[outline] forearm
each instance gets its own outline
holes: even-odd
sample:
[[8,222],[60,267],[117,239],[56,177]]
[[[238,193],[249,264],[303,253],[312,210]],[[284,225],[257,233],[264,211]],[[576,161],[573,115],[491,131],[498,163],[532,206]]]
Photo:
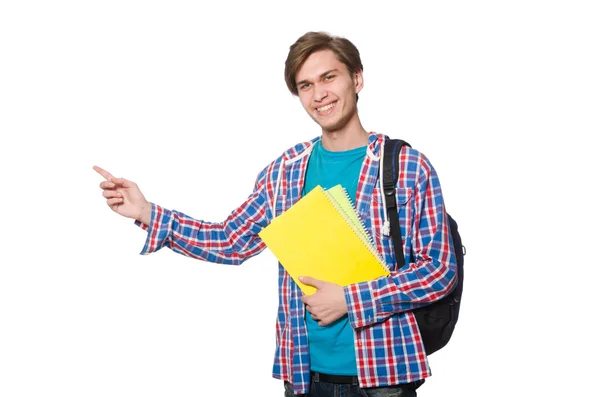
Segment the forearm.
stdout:
[[212,223],[194,219],[180,212],[167,210],[151,202],[150,219],[147,225],[139,221],[135,223],[149,233],[141,254],[149,254],[159,250],[164,247],[170,248],[175,252],[194,258],[211,262],[227,264],[240,264],[245,260],[261,252],[266,247],[257,234],[266,224],[262,207],[254,200],[248,200],[222,223]]
[[374,323],[383,321],[393,314],[417,309],[440,299],[449,293],[454,286],[456,279],[456,265],[453,253],[451,251],[441,260],[431,258],[427,259],[421,258],[412,263],[406,270],[392,273],[388,276],[367,282],[355,284],[345,287],[345,294],[350,320],[353,327],[363,327]]

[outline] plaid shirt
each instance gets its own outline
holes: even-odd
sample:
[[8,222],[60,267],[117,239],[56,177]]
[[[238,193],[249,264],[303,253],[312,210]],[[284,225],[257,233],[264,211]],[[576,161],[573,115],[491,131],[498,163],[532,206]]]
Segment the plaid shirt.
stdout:
[[[455,282],[456,265],[440,185],[435,170],[425,156],[412,148],[404,146],[400,154],[400,173],[397,189],[397,201],[403,242],[405,258],[411,258],[411,245],[414,261],[401,270],[397,265],[391,237],[382,235],[385,207],[379,182],[380,169],[379,162],[384,135],[371,133],[359,180],[356,201],[358,213],[391,271],[391,276],[344,287],[350,324],[355,329],[355,350],[360,387],[390,386],[419,380],[430,376],[428,361],[415,318],[410,311],[439,299],[450,292]],[[184,255],[211,262],[237,265],[267,248],[257,234],[276,216],[282,213],[300,199],[311,147],[320,137],[310,141],[293,146],[259,173],[254,190],[247,200],[221,223],[205,222],[191,218],[180,212],[167,210],[153,203],[150,226],[136,223],[149,232],[142,254],[148,254],[165,247]],[[293,383],[294,393],[309,393],[310,369],[307,330],[305,322],[305,306],[301,301],[302,291],[279,263],[279,303],[276,327],[276,351],[272,376]]]

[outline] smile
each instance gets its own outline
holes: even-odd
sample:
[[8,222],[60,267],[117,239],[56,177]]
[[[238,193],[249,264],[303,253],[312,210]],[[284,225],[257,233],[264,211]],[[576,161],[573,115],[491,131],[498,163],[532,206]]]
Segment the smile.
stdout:
[[337,102],[334,102],[327,105],[320,107],[316,108],[316,109],[319,114],[327,114],[335,107]]

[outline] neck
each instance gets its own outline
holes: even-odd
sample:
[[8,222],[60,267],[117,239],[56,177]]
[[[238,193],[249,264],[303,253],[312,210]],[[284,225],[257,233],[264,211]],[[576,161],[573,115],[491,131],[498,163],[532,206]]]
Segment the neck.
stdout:
[[357,116],[343,127],[343,128],[335,130],[322,130],[322,144],[325,149],[329,151],[345,151],[354,149],[368,144],[368,132],[363,127]]

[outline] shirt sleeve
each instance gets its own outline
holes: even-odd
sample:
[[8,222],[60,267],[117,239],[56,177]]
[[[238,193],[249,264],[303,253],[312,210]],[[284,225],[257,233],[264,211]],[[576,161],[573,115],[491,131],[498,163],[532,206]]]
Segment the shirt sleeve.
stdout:
[[[413,310],[431,303],[442,298],[452,290],[456,281],[456,262],[439,180],[434,169],[425,157],[421,154],[420,167],[415,191],[413,231],[411,242],[414,261],[400,271],[391,272],[390,276],[351,285],[344,288],[350,323],[355,328],[367,326],[384,320],[395,313]],[[406,257],[407,262],[411,259]]]
[[178,253],[197,259],[216,263],[238,265],[253,256],[258,255],[266,246],[257,234],[268,224],[265,195],[265,169],[259,174],[253,191],[243,204],[233,211],[225,221],[219,223],[202,221],[190,217],[181,212],[166,209],[152,202],[152,211],[150,225],[144,225],[136,220],[135,224],[147,231],[148,235],[141,254],[146,255],[166,247]]

